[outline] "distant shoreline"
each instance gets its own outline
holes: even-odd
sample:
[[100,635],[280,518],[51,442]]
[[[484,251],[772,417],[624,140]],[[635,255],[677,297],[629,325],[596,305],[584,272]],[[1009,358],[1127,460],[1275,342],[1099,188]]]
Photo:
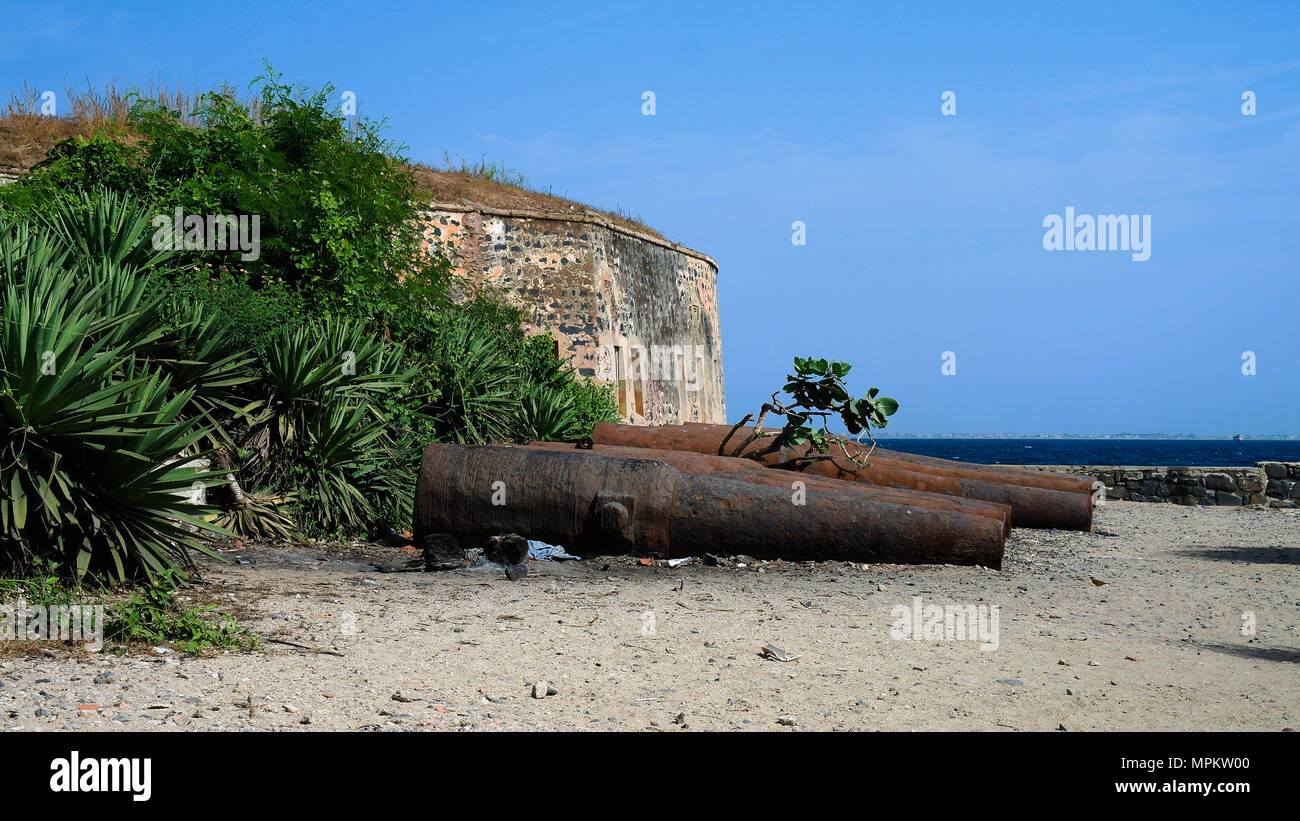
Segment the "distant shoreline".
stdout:
[[1140,437],[1008,437],[994,436],[972,437],[895,437],[879,434],[876,441],[880,447],[951,460],[985,464],[1096,465],[1143,465],[1179,467],[1248,466],[1263,462],[1300,463],[1300,438],[1248,439],[1237,441],[1227,438],[1192,437],[1172,438]]
[[[1233,440],[1233,435],[1185,434],[1096,434],[1092,435],[1072,434],[981,434],[977,433],[943,434],[876,432],[879,442],[888,439],[944,439],[973,440],[977,439],[1000,440],[1093,440],[1116,441],[1228,441]],[[1272,434],[1268,435],[1245,435],[1244,441],[1293,441],[1300,440],[1300,435]]]

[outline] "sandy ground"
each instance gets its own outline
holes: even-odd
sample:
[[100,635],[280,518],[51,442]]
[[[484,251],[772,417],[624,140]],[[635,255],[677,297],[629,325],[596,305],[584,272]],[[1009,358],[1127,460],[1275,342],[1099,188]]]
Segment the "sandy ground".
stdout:
[[[1095,534],[1018,530],[1009,541],[1004,571],[944,566],[749,563],[747,567],[644,567],[627,558],[594,559],[577,564],[530,563],[531,576],[513,583],[494,570],[378,574],[373,562],[396,565],[408,556],[397,550],[246,549],[233,554],[247,564],[204,564],[207,581],[193,596],[218,603],[260,633],[310,649],[267,641],[254,653],[93,655],[58,649],[31,657],[0,657],[0,728],[31,730],[361,730],[622,730],[675,732],[709,730],[1279,730],[1300,727],[1300,601],[1300,513],[1117,502],[1098,510]],[[998,607],[997,650],[982,650],[978,640],[896,640],[896,605],[909,610],[918,595],[924,604]],[[769,642],[800,658],[784,663],[759,654]],[[532,683],[548,682],[555,694],[534,699]],[[1255,634],[1243,635],[1246,613],[1254,614]]]

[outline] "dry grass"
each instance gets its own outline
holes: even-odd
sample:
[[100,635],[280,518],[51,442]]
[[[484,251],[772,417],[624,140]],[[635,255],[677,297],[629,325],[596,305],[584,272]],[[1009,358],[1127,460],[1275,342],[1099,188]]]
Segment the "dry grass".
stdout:
[[0,114],[0,168],[29,169],[44,158],[58,140],[79,136],[107,135],[129,144],[137,143],[140,138],[129,125],[128,118],[136,94],[143,98],[156,100],[171,109],[190,112],[194,107],[198,96],[184,91],[172,91],[156,85],[138,92],[125,92],[111,84],[102,91],[89,88],[82,92],[68,88],[57,101],[56,116],[41,115],[41,91],[24,84],[22,91],[12,94],[6,107]]
[[452,204],[475,204],[489,208],[543,212],[557,218],[596,218],[635,232],[663,239],[661,234],[638,220],[625,214],[606,212],[566,198],[501,182],[495,179],[455,170],[433,168],[423,164],[414,164],[413,169],[419,186],[434,202]]
[[0,659],[61,658],[88,658],[93,655],[83,642],[51,640],[27,640],[7,640],[0,643]]
[[[88,88],[84,91],[66,89],[58,100],[58,116],[41,115],[40,91],[25,85],[21,92],[13,94],[6,108],[0,112],[0,170],[28,170],[42,160],[57,141],[71,137],[108,136],[131,145],[141,140],[127,120],[135,97],[156,100],[168,109],[184,112],[188,123],[199,124],[191,115],[201,95],[183,90],[175,91],[156,83],[136,92],[125,92],[112,84],[102,91]],[[446,168],[438,169],[418,163],[412,166],[418,184],[432,201],[451,204],[470,203],[490,208],[544,212],[555,217],[596,218],[632,231],[663,239],[662,235],[625,212],[608,213],[581,203],[528,188],[524,176],[499,164],[455,162],[445,155]],[[257,98],[245,99],[244,103],[256,119],[260,111]]]

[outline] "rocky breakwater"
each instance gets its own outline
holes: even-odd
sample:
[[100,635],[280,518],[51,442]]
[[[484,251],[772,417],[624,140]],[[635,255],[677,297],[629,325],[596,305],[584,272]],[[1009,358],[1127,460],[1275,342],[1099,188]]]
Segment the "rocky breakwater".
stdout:
[[1169,467],[1147,466],[1051,466],[1025,465],[1027,469],[1091,476],[1103,483],[1106,500],[1119,500],[1200,505],[1249,506],[1279,508],[1300,508],[1300,462],[1262,462],[1250,467]]

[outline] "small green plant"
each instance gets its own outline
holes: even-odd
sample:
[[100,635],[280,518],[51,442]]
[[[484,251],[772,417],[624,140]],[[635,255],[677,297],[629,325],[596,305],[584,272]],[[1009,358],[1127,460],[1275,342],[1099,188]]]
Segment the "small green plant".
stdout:
[[[796,448],[807,445],[803,458],[815,458],[826,454],[832,444],[838,444],[845,456],[862,465],[868,454],[858,457],[849,454],[842,441],[827,429],[827,419],[838,415],[851,435],[865,434],[874,449],[875,441],[871,428],[884,428],[900,405],[895,399],[879,395],[879,389],[873,386],[861,398],[853,398],[843,381],[853,366],[841,361],[794,357],[795,373],[787,375],[787,383],[782,390],[794,400],[788,404],[777,399],[780,391],[773,393],[770,402],[763,404],[753,432],[734,452],[754,458],[777,452],[784,447]],[[769,413],[785,417],[785,426],[775,434],[764,431],[763,424]],[[718,450],[722,453],[729,440],[753,418],[752,412],[735,425]],[[744,453],[753,441],[770,435],[774,441],[758,452]]]
[[105,639],[119,644],[142,643],[172,643],[189,653],[197,655],[207,648],[242,650],[255,650],[259,643],[258,637],[238,625],[234,620],[215,613],[215,604],[186,609],[176,601],[177,584],[170,571],[166,571],[150,582],[139,586],[126,601],[113,605],[106,615]]
[[621,206],[616,206],[611,212],[629,222],[641,225],[646,225],[642,217]]
[[444,152],[444,166],[448,171],[495,182],[519,188],[528,188],[527,178],[520,171],[509,168],[502,163],[489,162],[484,155],[477,163],[468,162],[463,156],[457,155],[454,161],[448,153]]
[[[258,637],[239,625],[232,619],[215,613],[215,605],[186,608],[176,600],[181,578],[173,569],[160,571],[151,581],[138,585],[128,597],[105,605],[104,637],[120,653],[130,644],[174,644],[187,653],[200,654],[206,647],[252,651],[260,645]],[[115,598],[115,594],[102,590],[92,597],[54,563],[38,560],[26,575],[19,578],[0,578],[0,601],[23,600],[27,608],[47,608],[73,606],[95,606]]]
[[0,601],[24,600],[27,605],[33,607],[47,607],[72,605],[81,603],[82,592],[80,587],[70,583],[60,572],[57,564],[38,559],[33,562],[30,572],[19,578],[0,578]]

